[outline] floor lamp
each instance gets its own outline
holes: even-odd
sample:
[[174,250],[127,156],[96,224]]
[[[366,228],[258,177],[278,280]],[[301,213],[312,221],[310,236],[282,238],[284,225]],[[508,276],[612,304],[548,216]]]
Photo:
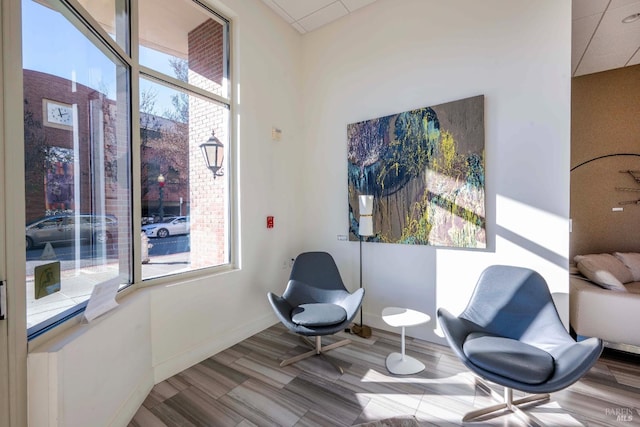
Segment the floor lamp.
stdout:
[[[360,288],[363,288],[362,279],[362,238],[365,237],[374,235],[373,228],[373,216],[372,218],[374,197],[371,195],[359,195],[359,226],[358,230],[359,238],[360,274]],[[370,327],[363,324],[363,310],[361,305],[360,312],[360,324],[353,327],[353,332],[357,335],[364,338],[369,338],[372,333]]]

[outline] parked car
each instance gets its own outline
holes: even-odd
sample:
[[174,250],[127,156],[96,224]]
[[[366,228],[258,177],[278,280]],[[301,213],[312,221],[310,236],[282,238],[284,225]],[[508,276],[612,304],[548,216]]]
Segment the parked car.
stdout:
[[27,250],[50,243],[55,244],[75,242],[77,235],[82,243],[93,242],[99,244],[105,243],[111,240],[117,234],[117,221],[115,217],[111,215],[77,214],[61,214],[43,217],[31,222],[26,225],[26,246]]
[[145,226],[144,225],[156,223],[170,219],[174,219],[177,218],[177,215],[171,215],[173,214],[165,215],[161,218],[159,214],[153,214],[150,216],[143,216],[141,220],[141,225]]
[[173,218],[166,218],[160,222],[145,225],[140,228],[144,231],[147,237],[154,238],[156,237],[163,238],[173,235],[189,234],[190,230],[190,225],[189,218],[185,216],[181,216]]

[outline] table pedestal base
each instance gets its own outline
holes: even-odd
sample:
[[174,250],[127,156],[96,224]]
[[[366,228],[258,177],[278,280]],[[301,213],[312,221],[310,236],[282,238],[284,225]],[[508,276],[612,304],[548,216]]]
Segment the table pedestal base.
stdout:
[[400,353],[390,353],[386,359],[386,366],[389,372],[400,375],[404,375],[415,374],[420,372],[425,369],[425,365],[421,362],[411,356],[403,355]]

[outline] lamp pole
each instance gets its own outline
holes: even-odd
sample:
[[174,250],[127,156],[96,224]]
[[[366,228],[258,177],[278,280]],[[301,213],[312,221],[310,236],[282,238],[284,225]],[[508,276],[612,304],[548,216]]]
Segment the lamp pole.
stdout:
[[164,192],[165,179],[163,175],[161,174],[160,174],[157,179],[159,187],[159,214],[161,222],[164,218],[164,208],[163,204]]
[[[373,207],[374,197],[371,195],[359,195],[358,199],[359,203],[359,222],[358,227],[360,262],[360,288],[363,288],[362,279],[362,247],[363,237],[374,235],[373,228]],[[363,324],[363,308],[361,304],[360,311],[360,325],[353,325],[353,332],[363,338],[368,338],[371,336],[372,332],[370,327]]]

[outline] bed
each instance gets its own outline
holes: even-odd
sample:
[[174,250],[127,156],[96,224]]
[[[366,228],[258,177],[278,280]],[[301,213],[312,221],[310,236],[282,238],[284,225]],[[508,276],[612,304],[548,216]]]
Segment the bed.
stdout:
[[608,347],[640,353],[640,297],[640,253],[617,253],[593,254],[575,257],[576,267],[572,269],[570,280],[570,324],[573,331],[579,336],[596,337],[603,339]]

